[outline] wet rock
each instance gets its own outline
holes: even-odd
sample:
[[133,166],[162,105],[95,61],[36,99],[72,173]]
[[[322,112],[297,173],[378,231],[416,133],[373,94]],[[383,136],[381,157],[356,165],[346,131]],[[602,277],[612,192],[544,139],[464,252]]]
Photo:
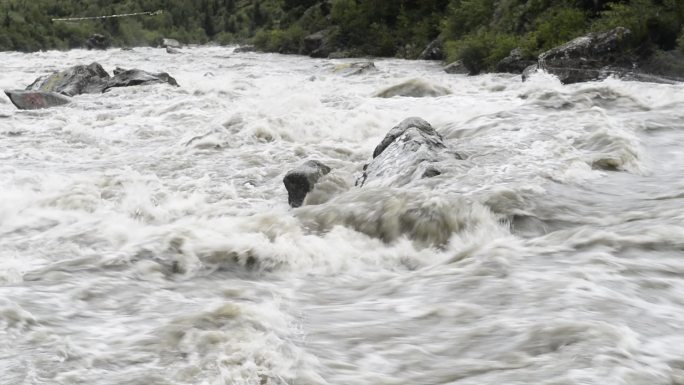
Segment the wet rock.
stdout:
[[384,90],[375,95],[378,97],[389,98],[397,96],[410,97],[436,97],[450,94],[451,92],[448,88],[433,84],[421,79],[412,79]]
[[461,61],[456,61],[452,63],[451,63],[444,67],[445,72],[449,73],[450,74],[469,74],[469,70],[465,67]]
[[511,73],[516,74],[521,74],[525,69],[531,65],[536,64],[537,60],[533,57],[531,57],[524,55],[521,49],[517,48],[513,49],[507,57],[503,59],[497,64],[496,69],[499,72]]
[[525,68],[522,73],[522,80],[525,81],[531,77],[539,68],[538,64],[535,63]]
[[303,53],[312,57],[317,58],[326,58],[330,55],[333,50],[331,46],[329,37],[330,33],[330,29],[325,29],[327,30],[322,30],[310,35],[306,36],[303,41]]
[[100,34],[92,34],[86,41],[86,45],[87,49],[95,49],[104,50],[110,47],[111,45],[110,39],[104,35]]
[[182,52],[179,49],[170,47],[166,47],[166,52],[169,54],[179,54]]
[[160,46],[162,48],[181,48],[182,46],[180,42],[174,39],[164,38],[161,43]]
[[5,93],[13,104],[19,109],[26,110],[43,109],[63,105],[70,103],[70,100],[66,97],[60,94],[53,92],[36,91],[14,90],[6,90]]
[[160,73],[152,73],[145,71],[136,69],[128,70],[120,68],[114,69],[114,75],[107,83],[105,90],[116,87],[124,87],[142,85],[146,85],[167,83],[173,86],[179,86],[176,80],[167,73],[164,72]]
[[295,208],[301,206],[307,194],[313,190],[314,186],[322,176],[326,175],[331,171],[330,167],[316,160],[309,160],[298,167],[288,172],[284,178],[283,181],[288,192],[288,202],[291,207]]
[[401,186],[415,180],[437,176],[441,174],[439,163],[455,159],[462,159],[460,155],[448,149],[441,135],[426,121],[420,118],[413,117],[404,120],[398,125],[390,130],[373,152],[373,160],[365,166],[363,176],[357,181],[357,185],[363,186],[368,183],[378,183],[384,186]]
[[441,38],[437,38],[430,43],[419,55],[417,59],[422,60],[444,60],[445,58],[444,52],[443,41]]
[[351,76],[363,74],[377,71],[376,65],[372,62],[368,61],[367,62],[363,62],[347,63],[341,64],[335,67],[334,72],[343,76]]
[[540,68],[558,77],[562,83],[567,84],[604,79],[612,75],[621,76],[633,71],[638,59],[632,51],[629,40],[631,36],[631,30],[621,27],[602,33],[592,33],[575,39],[541,54],[538,59],[538,64]]
[[78,65],[65,70],[41,77],[28,86],[26,90],[60,93],[64,95],[71,96],[87,93],[102,93],[107,86],[109,75],[99,63],[93,63],[87,66],[83,65]]

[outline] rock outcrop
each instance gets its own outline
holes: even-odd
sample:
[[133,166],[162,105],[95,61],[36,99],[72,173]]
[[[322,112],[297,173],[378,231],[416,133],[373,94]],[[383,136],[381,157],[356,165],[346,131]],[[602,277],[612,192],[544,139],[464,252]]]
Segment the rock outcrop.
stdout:
[[70,103],[70,100],[66,97],[60,94],[53,92],[36,91],[14,90],[6,90],[5,93],[13,104],[19,109],[28,110],[42,109],[52,107],[64,105]]
[[375,96],[383,98],[389,98],[397,96],[410,97],[436,97],[450,94],[451,92],[448,88],[438,85],[430,83],[422,79],[412,79],[388,88],[376,94]]
[[430,43],[419,55],[417,59],[422,60],[445,60],[443,41],[441,38],[437,38]]
[[106,36],[101,34],[92,34],[86,41],[86,47],[89,49],[93,49],[104,50],[110,47],[111,43],[110,39]]
[[322,30],[312,34],[305,37],[303,41],[303,54],[308,55],[315,58],[326,58],[333,52],[333,48],[331,45],[329,37],[331,31],[327,29],[326,30]]
[[512,50],[508,56],[500,61],[496,66],[496,70],[500,72],[516,74],[521,74],[527,68],[532,65],[536,64],[537,61],[532,57],[524,55],[521,49],[517,48]]
[[469,74],[470,71],[465,67],[461,61],[456,61],[449,64],[444,67],[444,71],[450,74]]
[[175,79],[165,72],[157,73],[152,73],[137,69],[128,70],[120,68],[116,68],[114,71],[114,76],[108,80],[105,90],[116,87],[124,87],[142,85],[161,84],[166,83],[178,87],[179,85]]
[[63,71],[40,77],[27,87],[27,90],[60,93],[64,95],[71,96],[87,93],[102,93],[107,87],[107,82],[109,79],[109,75],[99,63],[93,63],[87,66],[85,65],[78,65]]
[[357,185],[363,186],[369,183],[377,183],[383,186],[400,186],[418,179],[434,177],[440,175],[439,162],[457,159],[462,159],[460,155],[448,149],[441,135],[426,121],[420,118],[414,117],[406,119],[389,131],[379,145],[374,149],[372,161],[364,167],[364,172],[361,178],[357,181]]
[[137,69],[129,70],[117,68],[114,72],[114,76],[112,78],[99,63],[93,63],[87,66],[83,65],[74,66],[66,70],[41,77],[28,86],[26,90],[33,91],[50,92],[59,93],[68,96],[72,96],[89,93],[101,93],[111,88],[118,87],[167,83],[174,86],[178,86],[177,81],[167,73],[151,73]]
[[288,202],[291,207],[295,208],[301,206],[308,193],[312,191],[315,185],[321,177],[330,173],[331,168],[321,162],[314,160],[309,160],[298,167],[288,172],[284,178],[283,181],[288,192]]

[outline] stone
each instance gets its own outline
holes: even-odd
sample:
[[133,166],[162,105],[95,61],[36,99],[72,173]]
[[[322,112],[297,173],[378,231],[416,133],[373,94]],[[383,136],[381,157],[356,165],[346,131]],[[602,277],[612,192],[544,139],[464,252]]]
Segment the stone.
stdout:
[[430,43],[419,55],[417,59],[422,60],[444,60],[445,58],[444,52],[443,41],[441,38],[437,38]]
[[70,100],[66,97],[60,94],[53,92],[36,91],[14,90],[5,90],[5,94],[9,97],[10,101],[19,109],[26,110],[30,110],[41,109],[64,105],[70,103]]
[[406,119],[389,131],[373,152],[373,160],[364,167],[364,172],[356,184],[361,186],[372,184],[396,187],[405,185],[413,181],[437,176],[441,174],[439,166],[441,162],[448,162],[454,159],[463,159],[460,155],[450,150],[446,145],[442,136],[426,121],[420,118],[413,117]]
[[450,74],[469,74],[470,71],[465,67],[461,61],[456,61],[449,64],[444,67],[444,71]]
[[375,96],[383,98],[389,98],[397,96],[410,97],[436,97],[451,94],[451,92],[448,88],[438,85],[430,83],[422,79],[412,79],[388,88],[376,94]]
[[539,68],[538,64],[535,63],[525,68],[522,73],[522,80],[525,81],[531,77],[534,73],[536,73]]
[[534,57],[530,57],[523,54],[522,50],[519,48],[514,48],[507,57],[503,59],[498,63],[496,67],[496,71],[505,73],[520,74],[529,66],[537,63],[537,61]]
[[166,52],[169,54],[179,54],[182,52],[179,49],[170,47],[166,47]]
[[331,54],[332,50],[329,39],[329,31],[327,28],[326,30],[322,30],[310,35],[306,36],[303,41],[303,54],[308,55],[315,58],[327,58]]
[[156,73],[152,73],[137,69],[128,70],[120,68],[114,69],[114,76],[110,78],[105,87],[104,91],[116,87],[124,87],[142,85],[161,84],[166,83],[178,87],[177,81],[166,72]]
[[618,27],[612,30],[602,33],[591,33],[549,50],[539,55],[538,60],[539,68],[558,77],[563,84],[567,84],[605,79],[610,76],[621,76],[634,70],[638,57],[633,51],[630,44],[631,30],[622,27]]
[[363,74],[378,71],[374,63],[369,61],[364,62],[346,63],[335,66],[334,72],[343,76],[350,76],[359,75]]
[[181,48],[182,46],[180,42],[174,39],[164,38],[160,44],[161,48]]
[[99,63],[93,63],[87,66],[83,65],[78,65],[65,70],[41,77],[34,81],[27,89],[33,91],[56,92],[64,95],[71,96],[87,93],[102,93],[106,87],[109,75]]
[[110,39],[104,35],[100,34],[92,34],[86,41],[86,46],[88,50],[92,49],[105,50],[111,46]]
[[302,164],[298,167],[288,172],[284,178],[283,181],[288,192],[288,202],[291,207],[296,208],[302,206],[304,200],[307,194],[312,191],[315,185],[320,178],[330,173],[331,168],[317,160],[309,160]]

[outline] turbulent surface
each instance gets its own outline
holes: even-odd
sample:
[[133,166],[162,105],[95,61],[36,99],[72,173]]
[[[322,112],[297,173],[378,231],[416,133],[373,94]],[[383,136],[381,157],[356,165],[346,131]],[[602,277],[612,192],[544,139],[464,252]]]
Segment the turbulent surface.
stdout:
[[[154,86],[114,89],[102,95],[80,95],[67,106],[37,111],[17,111],[3,94],[0,104],[0,381],[3,385],[222,384],[549,384],[684,384],[684,170],[684,87],[616,81],[562,86],[554,78],[539,74],[522,84],[519,77],[496,75],[470,77],[444,74],[437,63],[376,60],[378,71],[347,78],[335,73],[336,61],[248,53],[232,54],[232,48],[198,48],[173,56],[155,49],[0,54],[0,89],[21,89],[40,75],[81,63],[100,62],[108,71],[118,66],[170,72],[183,87]],[[464,159],[440,165],[440,175],[393,187],[353,186],[385,132],[410,115],[425,118]],[[290,210],[282,180],[286,171],[314,157],[334,169],[307,198],[304,207]],[[373,98],[378,89],[416,77],[447,87],[454,93],[438,98]]]

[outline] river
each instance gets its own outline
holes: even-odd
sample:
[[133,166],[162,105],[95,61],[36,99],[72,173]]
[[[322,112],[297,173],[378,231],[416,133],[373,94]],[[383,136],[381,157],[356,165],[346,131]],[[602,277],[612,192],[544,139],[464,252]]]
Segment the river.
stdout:
[[[335,72],[335,66],[354,60],[322,60],[272,54],[232,53],[234,47],[201,47],[172,56],[160,49],[18,53],[0,53],[0,89],[24,88],[38,76],[74,65],[99,61],[110,73],[116,66],[170,72],[182,87],[161,85],[113,89],[102,95],[79,95],[67,106],[35,111],[17,111],[3,94],[0,98],[0,385],[361,385],[504,384],[585,385],[684,385],[684,87],[615,80],[564,86],[551,76],[538,74],[523,84],[519,76],[494,74],[471,77],[445,74],[438,63],[375,59],[376,71],[348,77]],[[400,185],[354,186],[375,147],[391,127],[413,115],[429,121],[464,159],[445,166],[441,175]],[[320,160],[333,169],[301,209],[290,209],[282,179],[286,172],[309,158]],[[375,92],[415,77],[451,89],[451,95],[428,98],[377,98]]]

